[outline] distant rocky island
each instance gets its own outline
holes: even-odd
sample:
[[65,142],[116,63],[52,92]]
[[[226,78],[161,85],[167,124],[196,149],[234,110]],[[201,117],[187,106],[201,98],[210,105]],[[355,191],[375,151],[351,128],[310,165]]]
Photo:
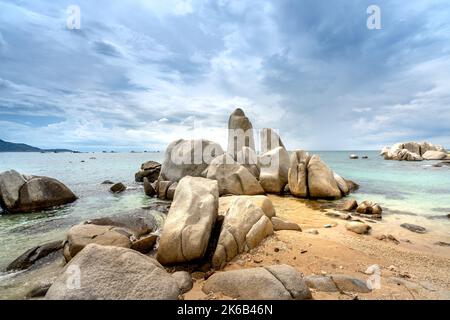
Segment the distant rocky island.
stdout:
[[416,143],[418,142],[407,142],[405,143],[399,143],[395,144],[391,147],[384,147],[381,152],[381,156],[383,156],[385,160],[410,161],[437,160],[446,160],[450,159],[450,156],[447,150],[442,146],[438,145],[434,145],[428,142]]
[[61,152],[76,152],[68,149],[42,149],[25,144],[21,143],[14,143],[5,141],[0,139],[0,152],[39,152],[43,153],[52,152],[60,153]]

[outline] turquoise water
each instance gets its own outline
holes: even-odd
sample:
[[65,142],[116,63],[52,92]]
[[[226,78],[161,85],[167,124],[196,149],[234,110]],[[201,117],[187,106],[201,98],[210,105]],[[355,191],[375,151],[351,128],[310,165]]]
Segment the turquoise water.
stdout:
[[[148,205],[152,200],[145,196],[141,185],[134,183],[134,174],[143,162],[150,160],[162,162],[163,153],[110,153],[66,154],[16,153],[0,153],[0,172],[11,169],[28,174],[49,176],[60,180],[70,187],[79,198],[75,203],[56,210],[38,213],[0,216],[0,269],[26,250],[41,243],[52,240],[63,239],[65,231],[72,225],[87,219],[102,216],[106,216],[139,208]],[[440,224],[446,224],[450,227],[449,219],[443,219],[450,211],[450,168],[432,168],[433,162],[407,162],[385,161],[374,151],[368,152],[347,151],[343,152],[317,152],[330,167],[345,178],[353,180],[362,186],[354,196],[357,200],[371,200],[380,203],[388,214],[412,214],[428,217]],[[106,179],[117,182],[121,181],[127,185],[129,190],[119,195],[110,194],[108,185],[100,185]],[[369,156],[369,160],[349,160],[350,153]]]

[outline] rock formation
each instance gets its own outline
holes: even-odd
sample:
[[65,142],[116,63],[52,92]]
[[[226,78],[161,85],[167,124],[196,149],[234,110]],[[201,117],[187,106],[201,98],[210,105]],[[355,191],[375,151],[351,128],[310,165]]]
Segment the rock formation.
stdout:
[[243,147],[248,147],[253,150],[255,150],[255,144],[254,140],[253,127],[250,121],[246,116],[243,110],[238,108],[231,115],[229,119],[228,128],[228,146],[227,151],[233,158],[236,162],[238,153],[242,150]]
[[177,182],[186,176],[201,177],[213,159],[224,153],[220,145],[216,143],[206,140],[185,140],[181,139],[171,143],[167,148],[165,153],[165,157],[158,180],[165,181]]
[[52,207],[74,202],[77,198],[69,188],[57,180],[49,177],[29,176],[22,175],[16,171],[10,170],[0,174],[0,206],[7,212],[12,213],[37,211],[47,209]]
[[217,273],[210,277],[205,283],[202,289],[206,294],[213,293],[221,293],[234,299],[243,300],[298,300],[311,299],[311,293],[304,280],[302,274],[292,267],[287,265],[276,265],[271,266],[222,272]]
[[218,207],[219,189],[216,181],[197,177],[185,177],[179,181],[176,194],[164,225],[160,240],[157,258],[162,264],[170,264],[186,262],[202,258],[207,248],[213,226],[216,220],[218,212]]
[[239,254],[247,251],[255,247],[266,237],[273,234],[273,227],[269,218],[264,214],[263,210],[254,205],[251,201],[241,198],[237,198],[230,206],[223,222],[217,246],[213,256],[212,263],[215,268],[222,268],[225,264]]
[[[116,247],[89,244],[66,266],[65,270],[50,287],[45,297],[48,300],[170,300],[177,300],[181,290],[176,279],[166,272],[162,266],[154,259],[129,249]],[[77,273],[81,278],[76,278]]]
[[384,147],[381,153],[385,160],[411,161],[434,160],[442,160],[448,158],[448,153],[442,146],[438,145],[434,145],[427,142],[418,143],[416,142],[409,142],[405,143],[399,143],[395,144],[391,147]]

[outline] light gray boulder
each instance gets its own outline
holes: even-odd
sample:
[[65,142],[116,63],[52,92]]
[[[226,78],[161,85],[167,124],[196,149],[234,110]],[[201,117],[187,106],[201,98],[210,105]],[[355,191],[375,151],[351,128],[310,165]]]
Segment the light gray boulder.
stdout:
[[309,194],[311,198],[332,199],[341,199],[341,191],[334,177],[334,174],[330,168],[321,160],[319,156],[315,155],[311,157],[311,158],[308,164],[308,182]]
[[206,179],[216,180],[218,183],[220,195],[255,195],[264,194],[264,191],[258,180],[255,177],[248,169],[234,161],[229,154],[223,154],[212,161],[205,172]]
[[261,195],[254,196],[235,196],[219,197],[219,214],[225,215],[233,202],[240,198],[251,201],[255,205],[259,208],[263,210],[264,214],[270,219],[276,216],[276,211],[272,202],[267,196]]
[[206,294],[213,293],[221,293],[229,297],[240,300],[298,300],[311,299],[311,293],[304,280],[302,274],[292,267],[287,265],[276,265],[272,266],[246,269],[215,273],[205,283],[202,289]]
[[186,176],[201,177],[206,168],[207,168],[213,159],[224,153],[220,145],[216,143],[206,140],[185,140],[181,139],[173,142],[166,149],[164,161],[162,165],[160,175],[158,179],[161,181],[168,181],[177,182]]
[[179,181],[175,194],[174,199],[168,214],[161,234],[157,256],[157,259],[163,264],[172,264],[186,262],[202,258],[207,248],[213,226],[216,220],[218,213],[218,207],[219,189],[216,181],[198,177],[185,177]]
[[14,208],[19,199],[19,192],[22,187],[26,182],[25,178],[21,174],[14,170],[9,170],[11,171],[6,171],[0,174],[0,203],[3,208],[7,210]]
[[272,193],[279,194],[285,191],[284,189],[288,182],[288,175],[290,164],[289,155],[284,147],[278,147],[271,150],[259,156],[260,174],[259,179],[262,187],[266,193]]
[[291,194],[297,197],[303,198],[307,198],[309,195],[307,177],[308,179],[308,172],[307,170],[310,158],[311,158],[309,154],[302,150],[297,150],[292,153],[290,157],[290,167],[288,175],[289,190]]
[[273,129],[267,128],[265,128],[261,130],[260,135],[260,150],[261,154],[263,154],[271,150],[281,147],[285,150],[285,147],[281,139],[277,133]]
[[432,150],[425,152],[422,156],[424,160],[442,160],[446,159],[448,155],[446,152],[440,151],[430,151]]
[[45,297],[48,300],[176,300],[181,292],[176,279],[166,272],[162,266],[154,259],[139,253],[130,249],[89,244],[67,265],[64,271],[56,280],[49,289]]
[[273,227],[269,218],[264,214],[263,210],[258,207],[250,201],[246,199],[238,198],[231,204],[223,222],[217,246],[212,259],[212,263],[215,268],[223,268],[225,264],[239,254],[254,248],[266,237],[273,234]]

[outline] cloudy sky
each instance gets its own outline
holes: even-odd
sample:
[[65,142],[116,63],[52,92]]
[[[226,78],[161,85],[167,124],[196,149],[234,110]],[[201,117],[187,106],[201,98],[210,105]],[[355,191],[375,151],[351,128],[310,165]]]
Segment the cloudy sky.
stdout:
[[[419,0],[404,1],[358,0],[319,1],[315,0],[232,1],[146,0],[112,1],[72,0],[68,1],[0,0],[0,139],[50,148],[61,147],[82,150],[161,150],[173,139],[206,137],[226,145],[226,127],[229,114],[237,107],[243,108],[256,128],[271,127],[278,130],[289,149],[302,148],[311,150],[340,149],[378,149],[384,145],[407,140],[427,140],[450,147],[450,4],[448,0],[437,1]],[[366,10],[373,3],[381,8],[381,30],[368,30],[366,22],[369,16]],[[68,5],[78,5],[81,10],[81,30],[68,30]]]

